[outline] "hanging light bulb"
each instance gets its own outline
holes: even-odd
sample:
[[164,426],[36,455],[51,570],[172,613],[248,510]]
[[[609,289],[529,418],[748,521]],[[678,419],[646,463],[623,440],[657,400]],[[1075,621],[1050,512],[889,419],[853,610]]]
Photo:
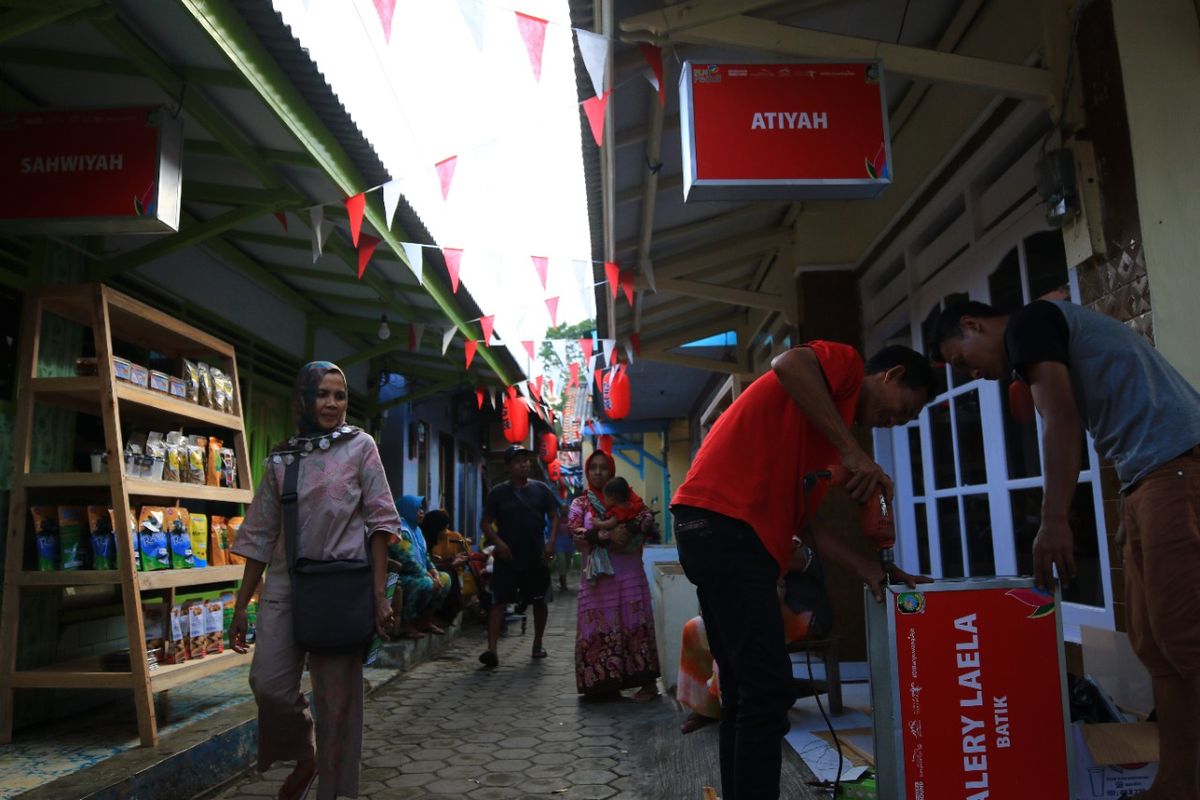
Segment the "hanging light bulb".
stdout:
[[385,341],[389,339],[391,335],[390,328],[388,324],[386,314],[381,315],[381,321],[377,333],[378,339]]

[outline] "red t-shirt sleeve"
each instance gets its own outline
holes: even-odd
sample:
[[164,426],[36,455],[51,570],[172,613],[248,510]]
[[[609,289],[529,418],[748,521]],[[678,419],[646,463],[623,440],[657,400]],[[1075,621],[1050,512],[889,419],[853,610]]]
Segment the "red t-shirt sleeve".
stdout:
[[815,340],[802,345],[813,351],[817,358],[828,385],[835,404],[857,394],[861,387],[864,375],[864,362],[862,357],[852,346],[840,343],[821,340]]

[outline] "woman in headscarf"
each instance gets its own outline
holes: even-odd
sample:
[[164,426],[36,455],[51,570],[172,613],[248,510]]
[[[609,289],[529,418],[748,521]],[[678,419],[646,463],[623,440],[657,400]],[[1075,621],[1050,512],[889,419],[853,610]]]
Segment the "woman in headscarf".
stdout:
[[358,795],[363,723],[363,653],[340,655],[307,654],[315,713],[311,714],[300,684],[307,653],[294,641],[291,588],[280,497],[287,466],[299,460],[296,556],[313,560],[368,559],[372,562],[376,633],[383,637],[394,619],[386,593],[387,547],[401,528],[376,445],[370,436],[345,423],[348,395],[345,374],[330,362],[313,362],[300,369],[291,398],[297,434],[274,448],[232,551],[247,559],[230,629],[232,649],[246,653],[247,605],[267,569],[268,577],[262,591],[250,681],[258,706],[258,769],[265,772],[277,761],[296,762],[278,794],[279,798],[304,798],[319,775],[319,799]]
[[[646,701],[656,698],[659,667],[649,586],[642,566],[642,549],[647,536],[654,532],[653,512],[644,507],[633,519],[599,535],[606,540],[612,573],[581,580],[578,598],[578,624],[575,656],[577,691],[588,697],[615,696],[623,689],[638,688],[635,700]],[[606,453],[597,449],[587,460],[585,467],[587,490],[572,502],[568,516],[568,527],[573,532],[575,545],[585,559],[590,555],[589,532],[612,511],[605,503],[604,487],[615,475],[615,461]]]
[[400,539],[389,547],[389,556],[392,561],[392,567],[399,575],[404,598],[398,635],[407,638],[424,638],[425,633],[445,634],[445,630],[433,623],[433,615],[442,605],[450,590],[450,576],[438,571],[432,560],[420,525],[424,515],[424,496],[404,495],[397,503],[402,523]]

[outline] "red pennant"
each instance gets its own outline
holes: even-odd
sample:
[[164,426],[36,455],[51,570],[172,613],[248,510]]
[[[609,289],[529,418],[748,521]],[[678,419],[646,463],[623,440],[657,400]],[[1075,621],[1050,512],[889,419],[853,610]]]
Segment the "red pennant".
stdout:
[[584,101],[583,106],[597,147],[603,147],[602,143],[606,112],[606,106],[612,91],[607,89],[604,94]]
[[384,37],[386,42],[390,43],[390,37],[393,17],[396,0],[374,0],[374,5],[383,28]]
[[448,195],[450,190],[456,167],[457,156],[453,156],[436,163],[435,168],[438,175],[444,200],[448,199]]
[[573,362],[569,364],[569,378],[568,387],[574,387],[578,386],[579,380],[579,364]]
[[624,291],[628,304],[632,307],[634,303],[634,278],[632,270],[621,271],[619,278],[619,282],[620,288]]
[[485,347],[489,347],[492,336],[494,324],[494,315],[482,316],[479,320],[483,336],[483,342]]
[[442,251],[451,280],[452,292],[456,294],[459,287],[459,275],[463,250],[458,248],[447,248],[443,247]]
[[524,340],[520,343],[523,345],[531,360],[535,359],[535,342],[532,340]]
[[484,402],[486,391],[482,385],[476,388],[477,407],[480,411],[482,409]]
[[593,340],[589,337],[584,338],[580,338],[578,342],[584,354],[584,358],[585,362],[590,362],[593,354]]
[[477,342],[473,340],[465,340],[465,355],[466,369],[469,369],[477,350]]
[[536,393],[539,398],[540,399],[544,382],[544,375],[539,375],[535,377]]
[[361,280],[365,271],[366,267],[381,239],[368,234],[362,234],[359,238],[358,253],[358,278]]
[[540,77],[547,20],[518,12],[514,12],[521,36],[526,45],[535,80],[540,82]]
[[545,303],[551,318],[551,325],[556,326],[557,309],[559,300],[559,297],[546,298]]
[[547,285],[547,280],[548,258],[540,256],[531,256],[535,268],[545,291]]
[[602,390],[603,382],[603,374],[604,370],[601,368],[596,368],[593,372],[593,378],[597,391]]
[[414,324],[409,323],[408,328],[408,349],[410,352],[415,351],[417,346],[416,329]]
[[640,43],[639,47],[646,61],[651,68],[656,78],[658,85],[658,92],[660,107],[665,106],[665,87],[662,54],[661,48],[647,43]]
[[635,355],[639,357],[641,356],[641,348],[640,333],[635,332],[630,334],[629,339],[634,351]]
[[360,193],[346,199],[344,203],[348,213],[352,243],[354,247],[358,247],[359,239],[366,201],[365,193]]
[[285,213],[281,211],[279,212],[275,212],[274,215],[281,225],[285,233],[288,232],[288,221]]
[[613,262],[605,262],[604,266],[606,277],[611,293],[613,299],[615,299],[619,290],[620,270],[619,265]]

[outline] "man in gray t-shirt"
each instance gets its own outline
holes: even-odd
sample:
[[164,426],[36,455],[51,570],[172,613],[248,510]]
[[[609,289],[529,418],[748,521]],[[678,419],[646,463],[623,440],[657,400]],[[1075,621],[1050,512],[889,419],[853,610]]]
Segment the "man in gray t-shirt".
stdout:
[[1033,548],[1035,578],[1042,588],[1050,588],[1055,568],[1064,585],[1076,575],[1068,516],[1081,464],[1079,441],[1082,426],[1091,434],[1101,457],[1112,461],[1121,482],[1127,624],[1131,645],[1151,675],[1158,720],[1161,757],[1155,783],[1140,799],[1200,798],[1200,592],[1196,589],[1200,558],[1200,393],[1150,344],[1114,319],[1068,302],[1039,300],[1007,316],[977,301],[953,304],[941,314],[933,344],[934,355],[972,378],[1003,380],[1012,373],[1029,384],[1035,406],[1042,418],[1045,487],[1040,526]]

